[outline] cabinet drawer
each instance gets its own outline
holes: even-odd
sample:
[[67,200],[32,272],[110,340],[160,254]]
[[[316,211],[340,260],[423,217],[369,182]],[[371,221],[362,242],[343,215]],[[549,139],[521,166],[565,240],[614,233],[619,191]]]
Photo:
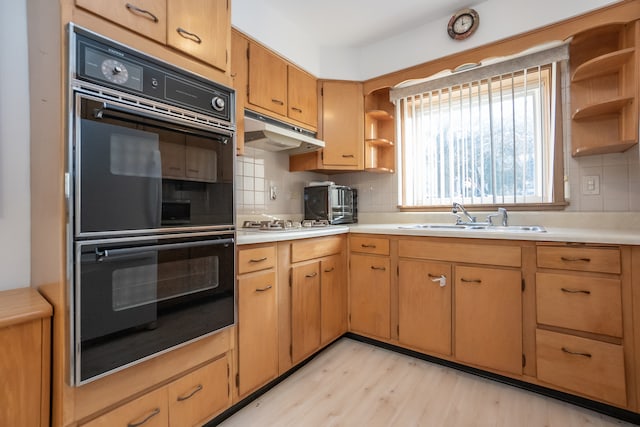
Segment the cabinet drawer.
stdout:
[[352,236],[350,239],[350,250],[353,252],[357,252],[373,254],[384,255],[389,255],[389,239],[368,237]]
[[618,337],[622,337],[622,316],[620,280],[616,279],[582,276],[574,276],[566,274],[536,273],[536,283],[537,319],[538,323]]
[[291,243],[291,263],[332,255],[342,252],[342,246],[343,238],[339,236],[329,236],[327,237],[322,237],[295,241]]
[[610,273],[619,274],[621,271],[621,265],[619,248],[615,247],[609,248],[548,246],[539,246],[537,249],[537,261],[538,267],[594,272]]
[[537,375],[539,380],[601,400],[622,406],[626,406],[626,392],[623,350],[622,346],[539,329],[536,332],[537,360]]
[[521,248],[518,246],[507,246],[491,244],[449,243],[434,242],[426,240],[399,240],[399,256],[405,258],[411,258],[435,260],[439,261],[458,262],[514,267],[521,267]]
[[176,426],[180,425],[189,426],[200,425],[227,407],[230,403],[227,357],[222,357],[171,383],[168,387],[170,426]]
[[83,425],[83,427],[106,427],[136,425],[144,425],[144,427],[165,427],[169,426],[167,391],[166,386],[134,400]]
[[265,247],[261,247],[244,249],[239,250],[238,255],[238,274],[240,274],[262,270],[274,267],[276,262],[276,255],[275,246],[269,246]]

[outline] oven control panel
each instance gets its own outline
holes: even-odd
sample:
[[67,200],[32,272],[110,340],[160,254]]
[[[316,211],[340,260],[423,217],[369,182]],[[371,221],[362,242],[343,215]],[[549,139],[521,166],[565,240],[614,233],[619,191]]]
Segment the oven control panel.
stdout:
[[77,27],[73,27],[75,38],[75,64],[74,77],[79,80],[83,80],[165,103],[206,114],[228,122],[233,122],[234,102],[234,90],[225,86],[201,77],[103,37]]

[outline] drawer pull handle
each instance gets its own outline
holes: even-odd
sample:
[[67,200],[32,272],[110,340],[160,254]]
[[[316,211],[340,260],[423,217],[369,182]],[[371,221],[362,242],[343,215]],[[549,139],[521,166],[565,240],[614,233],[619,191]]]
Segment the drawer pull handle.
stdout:
[[583,293],[589,295],[592,293],[588,290],[572,289],[570,289],[562,287],[561,290],[562,291],[566,293],[574,293],[572,294],[579,293]]
[[251,263],[255,263],[262,262],[267,260],[267,257],[262,257],[264,258],[254,259],[250,259],[249,262]]
[[305,277],[310,278],[316,277],[318,273],[316,272],[312,272],[314,273],[306,274]]
[[139,8],[134,5],[130,3],[126,3],[126,8],[133,13],[140,15],[142,15],[146,17],[153,22],[156,23],[159,21],[157,17],[152,13],[147,10]]
[[364,248],[371,248],[375,249],[376,247],[376,245],[374,244],[361,244],[361,247]]
[[292,110],[298,112],[298,113],[302,113],[302,109],[295,107],[291,107]]
[[194,388],[195,389],[188,394],[184,396],[181,396],[177,397],[177,401],[184,401],[189,399],[194,395],[203,389],[203,385],[199,384]]
[[332,272],[336,269],[333,267],[332,267],[328,269],[325,269],[324,272],[326,273]]
[[154,410],[141,421],[137,423],[129,423],[128,422],[127,427],[137,427],[141,426],[151,419],[152,418],[160,413],[160,409],[159,408],[155,408]]
[[255,292],[264,292],[270,289],[272,289],[273,286],[271,285],[269,285],[263,288],[256,288]]
[[182,37],[186,39],[190,40],[198,44],[202,44],[202,40],[197,34],[189,32],[182,28],[178,27],[177,29],[176,27],[176,32]]
[[282,100],[276,99],[271,99],[272,102],[277,104],[280,105],[284,105],[284,102]]
[[572,355],[576,355],[585,357],[590,358],[593,356],[589,353],[572,351],[564,347],[562,347],[561,350],[565,353]]
[[466,283],[475,283],[480,284],[483,282],[479,279],[469,279],[461,278],[461,282]]
[[589,262],[592,260],[589,258],[571,257],[563,257],[565,256],[561,257],[561,260],[567,262]]
[[352,154],[343,154],[342,157],[345,158],[353,158],[356,157]]
[[386,271],[386,268],[384,267],[371,266],[371,269],[374,270]]

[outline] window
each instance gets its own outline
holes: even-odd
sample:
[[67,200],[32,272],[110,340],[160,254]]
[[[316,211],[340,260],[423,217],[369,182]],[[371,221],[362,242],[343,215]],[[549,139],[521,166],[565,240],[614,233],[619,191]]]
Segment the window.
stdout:
[[558,106],[560,68],[556,59],[565,57],[567,48],[563,45],[558,48],[467,71],[393,90],[390,96],[396,105],[396,116],[401,118],[399,133],[400,207],[414,209],[448,206],[455,202],[471,205],[531,206],[553,205],[563,201],[562,182],[556,178],[562,176],[561,141],[557,141],[556,117],[562,117]]

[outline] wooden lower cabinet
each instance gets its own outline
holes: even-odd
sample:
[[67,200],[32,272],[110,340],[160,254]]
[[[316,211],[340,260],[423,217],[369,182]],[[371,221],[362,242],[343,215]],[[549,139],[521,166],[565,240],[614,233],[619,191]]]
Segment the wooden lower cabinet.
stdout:
[[536,333],[538,379],[561,388],[621,406],[627,405],[623,346],[580,337],[538,329]]
[[349,310],[351,331],[384,339],[389,339],[391,330],[390,319],[390,310],[391,306],[390,299],[391,285],[390,258],[385,256],[365,255],[352,253],[350,259],[350,303]]
[[301,361],[346,332],[347,300],[347,290],[344,266],[344,237],[330,237],[322,239],[309,239],[292,244],[291,258],[295,263],[291,265],[291,360],[294,365]]
[[297,363],[320,348],[321,342],[321,307],[320,262],[315,262],[310,264],[292,267],[291,304],[291,313],[292,323],[291,328],[292,338],[292,362]]
[[278,324],[276,290],[276,274],[272,269],[252,275],[241,275],[238,280],[238,394],[243,396],[253,391],[276,377],[278,373]]
[[455,266],[455,358],[461,362],[518,375],[522,374],[522,303],[521,272],[516,270]]
[[325,345],[344,334],[347,330],[347,293],[345,263],[344,256],[341,254],[325,257],[320,261],[321,289],[321,344]]
[[52,307],[35,289],[27,288],[0,291],[0,352],[0,426],[49,426],[50,388],[51,323]]
[[228,354],[219,358],[172,382],[165,386],[148,393],[82,425],[86,427],[139,426],[149,427],[183,427],[200,426],[229,406],[231,402],[230,385],[229,377],[230,373]]
[[452,330],[452,268],[451,264],[422,261],[408,260],[400,260],[398,271],[398,288],[399,296],[398,303],[399,321],[398,335],[400,344],[428,352],[432,352],[444,355],[451,356]]

